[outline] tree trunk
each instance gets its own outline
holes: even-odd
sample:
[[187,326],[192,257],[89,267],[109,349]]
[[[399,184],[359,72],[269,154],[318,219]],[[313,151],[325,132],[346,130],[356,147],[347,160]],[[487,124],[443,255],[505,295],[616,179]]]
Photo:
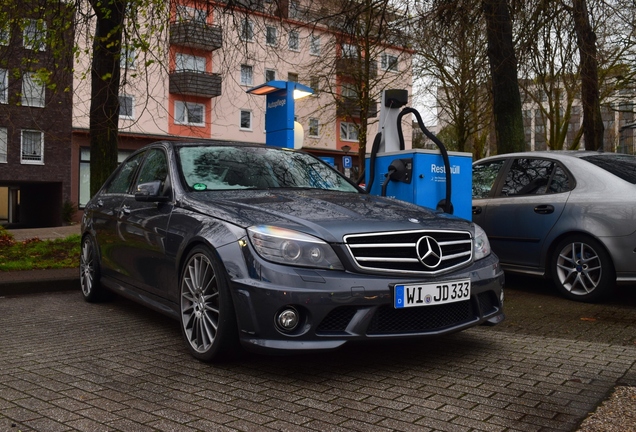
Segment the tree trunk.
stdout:
[[590,24],[587,5],[585,0],[573,0],[573,6],[572,10],[581,64],[581,100],[583,111],[583,123],[582,127],[584,136],[586,150],[594,150],[603,149],[603,140],[604,128],[600,106],[596,41],[596,36]]
[[96,26],[93,44],[93,51],[91,73],[91,100],[89,125],[90,141],[90,192],[92,196],[96,193],[117,165],[118,143],[119,97],[120,75],[120,60],[122,45],[122,31],[126,0],[108,0],[104,2],[97,0],[91,0],[91,4],[96,15]]
[[524,135],[520,93],[517,78],[517,62],[513,44],[512,23],[506,0],[483,0],[482,4],[487,26],[488,52],[492,81],[493,104],[497,149],[498,154],[525,150]]

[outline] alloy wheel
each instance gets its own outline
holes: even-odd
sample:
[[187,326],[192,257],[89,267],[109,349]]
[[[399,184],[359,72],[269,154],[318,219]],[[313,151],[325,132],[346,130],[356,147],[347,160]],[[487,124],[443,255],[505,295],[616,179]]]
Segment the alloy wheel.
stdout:
[[596,289],[601,281],[603,270],[601,260],[597,252],[588,244],[581,242],[575,242],[566,245],[560,252],[557,259],[556,268],[558,280],[564,289],[575,295],[585,295],[590,293]]
[[188,262],[182,277],[181,290],[181,307],[182,323],[188,342],[196,352],[205,353],[210,350],[218,334],[219,320],[219,290],[216,276],[212,264],[206,255],[201,252],[192,256]]

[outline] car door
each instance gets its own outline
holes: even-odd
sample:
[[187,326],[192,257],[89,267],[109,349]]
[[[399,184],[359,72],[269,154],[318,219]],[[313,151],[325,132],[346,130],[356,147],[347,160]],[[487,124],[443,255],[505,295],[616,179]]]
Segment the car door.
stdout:
[[538,269],[541,264],[541,252],[545,239],[561,215],[569,196],[573,181],[571,176],[563,166],[555,160],[545,158],[519,157],[513,159],[501,169],[489,197],[483,200],[477,199],[473,201],[474,207],[481,207],[481,213],[472,217],[486,231],[493,249],[503,264]]
[[[166,290],[166,284],[174,278],[173,272],[174,264],[166,257],[165,250],[167,226],[173,209],[171,179],[169,174],[167,154],[163,148],[153,148],[148,151],[142,163],[131,193],[125,197],[121,204],[118,220],[119,226],[119,252],[122,258],[120,264],[121,270],[121,278],[126,282],[144,290],[163,296]],[[156,194],[162,198],[152,198],[148,201],[135,199],[135,193],[152,185],[156,185]]]
[[100,251],[102,276],[118,278],[121,271],[120,245],[118,232],[119,228],[119,215],[122,201],[126,198],[129,192],[143,153],[138,153],[122,163],[119,168],[90,203],[87,209],[92,215],[91,219],[96,241]]

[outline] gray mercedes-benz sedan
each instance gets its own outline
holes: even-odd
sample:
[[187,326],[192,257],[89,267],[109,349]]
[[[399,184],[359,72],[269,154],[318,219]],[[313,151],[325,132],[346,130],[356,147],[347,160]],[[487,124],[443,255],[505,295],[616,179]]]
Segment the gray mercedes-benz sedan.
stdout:
[[473,164],[473,221],[482,226],[506,271],[551,277],[560,294],[570,299],[588,302],[600,301],[611,295],[616,284],[636,284],[636,156],[623,154],[583,151],[538,151],[508,154],[481,159]]
[[81,288],[86,301],[102,300],[113,291],[178,319],[190,354],[203,361],[231,358],[244,349],[274,353],[335,349],[348,342],[433,336],[459,331],[479,324],[495,324],[503,320],[503,273],[482,229],[469,221],[393,199],[368,195],[322,160],[302,152],[266,146],[160,142],[137,151],[124,161],[87,205],[82,219]]

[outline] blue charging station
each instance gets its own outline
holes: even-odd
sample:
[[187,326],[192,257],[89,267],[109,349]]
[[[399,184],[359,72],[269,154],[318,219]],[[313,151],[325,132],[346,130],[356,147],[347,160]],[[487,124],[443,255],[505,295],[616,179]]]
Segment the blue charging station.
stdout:
[[293,149],[299,146],[296,137],[297,130],[294,119],[295,115],[295,100],[309,95],[314,93],[312,89],[297,82],[273,80],[247,90],[247,94],[262,95],[266,95],[266,101],[265,126],[266,134],[266,145]]
[[[377,154],[375,161],[375,171],[373,184],[369,193],[376,195],[381,195],[383,184],[389,171],[389,167],[396,159],[400,159],[408,167],[409,176],[401,181],[390,181],[386,187],[386,196],[391,197],[433,209],[437,208],[439,202],[446,198],[446,181],[445,166],[440,151],[414,149],[402,151]],[[471,220],[472,216],[472,154],[461,152],[448,152],[450,162],[452,187],[451,194],[451,200],[454,210],[453,214],[464,219]],[[370,158],[366,157],[365,174],[370,172]],[[367,185],[370,179],[366,178]]]

